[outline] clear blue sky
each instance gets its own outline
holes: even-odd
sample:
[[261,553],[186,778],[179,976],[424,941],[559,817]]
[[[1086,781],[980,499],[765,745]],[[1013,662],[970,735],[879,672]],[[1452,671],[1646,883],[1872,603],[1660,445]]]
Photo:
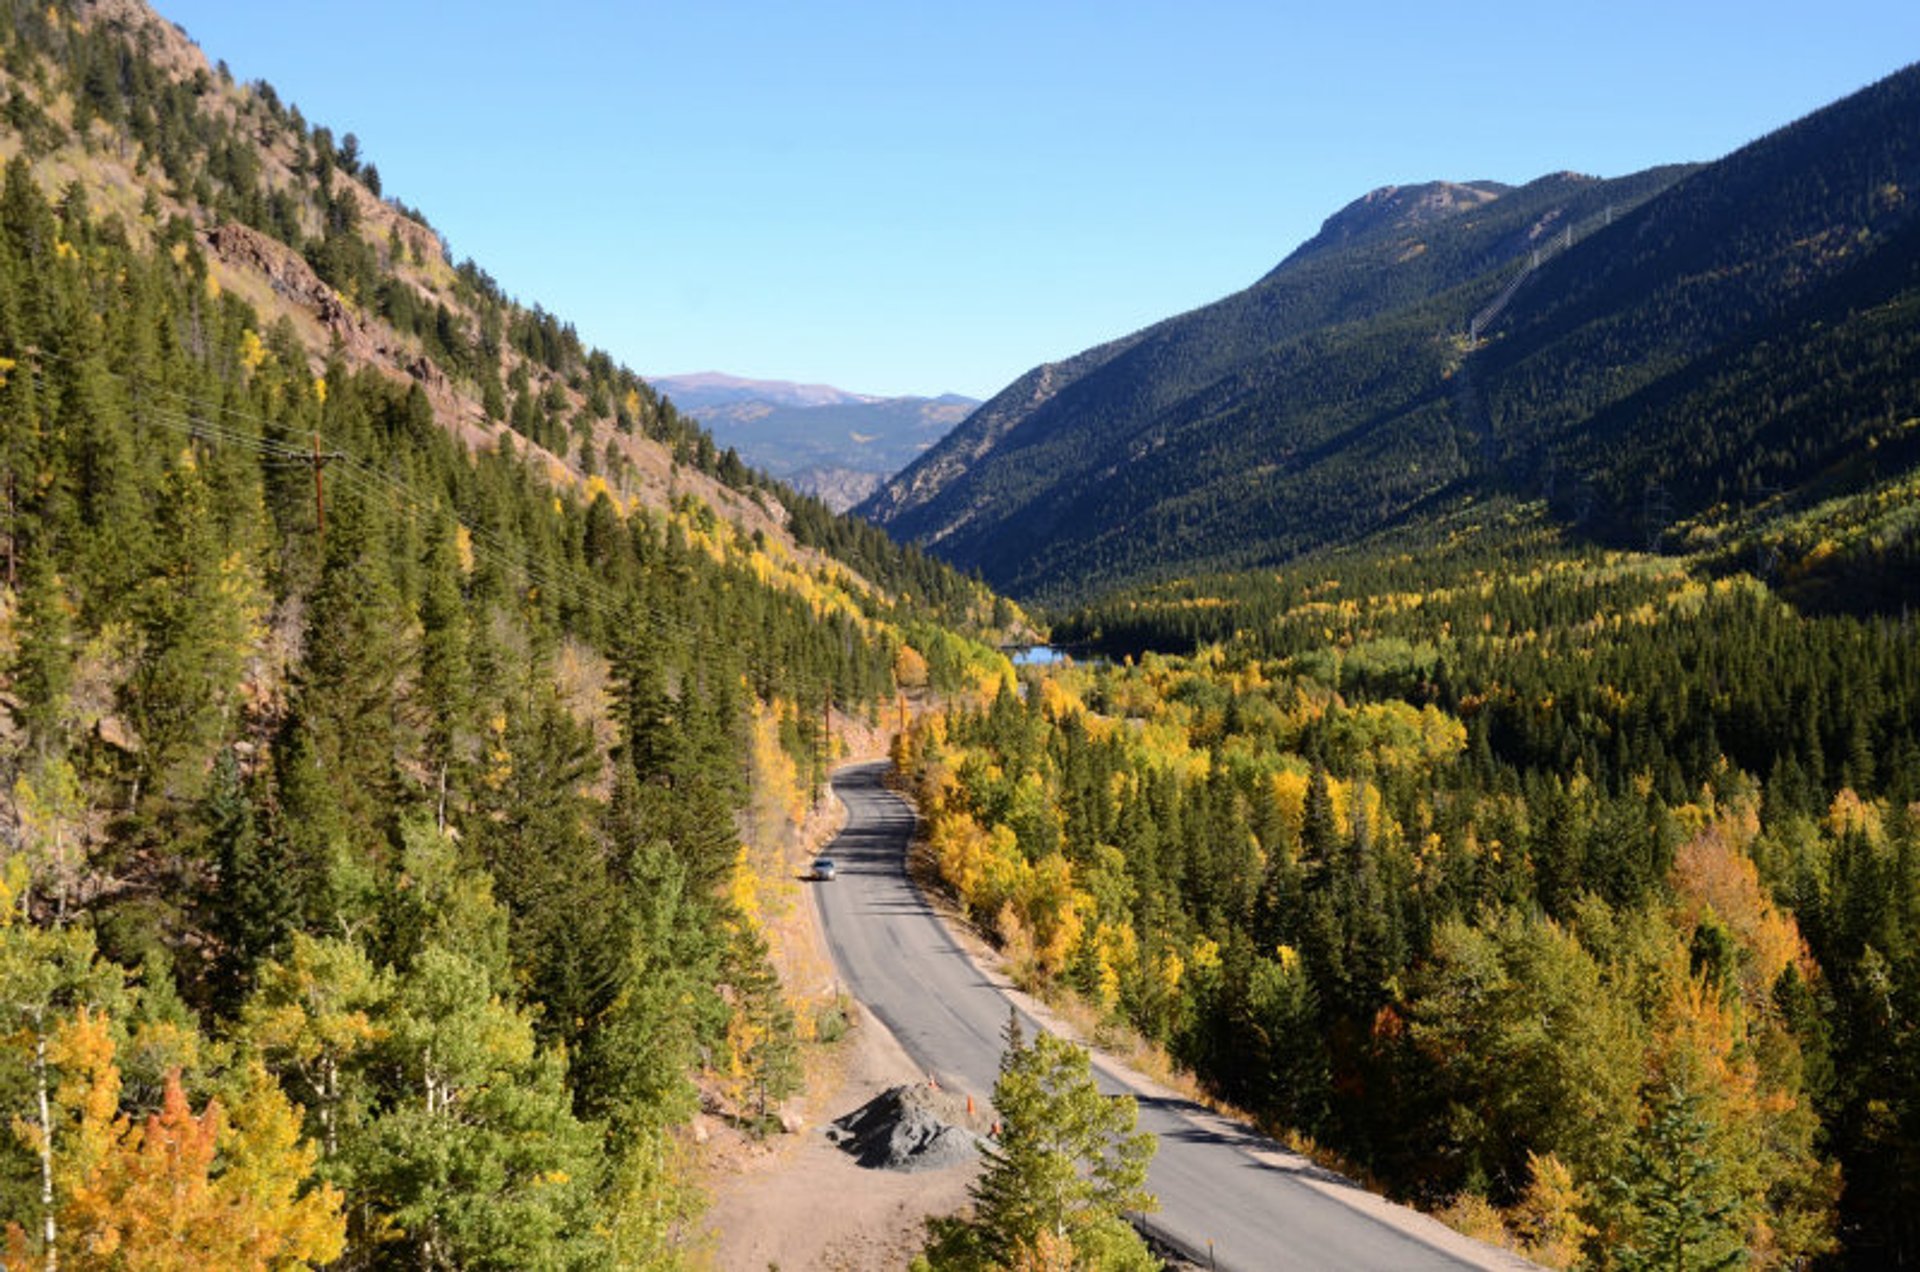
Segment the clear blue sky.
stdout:
[[1359,4],[865,0],[765,3],[424,3],[419,0],[159,0],[158,7],[243,80],[265,78],[315,122],[356,134],[386,183],[523,301],[541,303],[643,374],[718,370],[882,393],[993,392],[1023,371],[1248,285],[1351,199],[1378,185],[1442,178],[1523,181],[1561,168],[1612,176],[1669,161],[1713,158],[1920,57],[1920,1],[1698,2]]

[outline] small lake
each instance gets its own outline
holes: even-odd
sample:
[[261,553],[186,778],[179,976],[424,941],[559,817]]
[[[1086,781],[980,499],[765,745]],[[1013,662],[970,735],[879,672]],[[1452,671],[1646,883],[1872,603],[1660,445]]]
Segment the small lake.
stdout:
[[1042,667],[1063,663],[1069,661],[1070,655],[1064,650],[1048,645],[1033,645],[1011,653],[1010,658],[1015,667]]

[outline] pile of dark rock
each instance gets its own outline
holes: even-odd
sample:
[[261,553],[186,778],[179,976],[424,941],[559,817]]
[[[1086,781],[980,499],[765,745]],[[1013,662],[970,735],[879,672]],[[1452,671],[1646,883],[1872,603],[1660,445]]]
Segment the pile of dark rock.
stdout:
[[864,1167],[906,1172],[940,1169],[974,1161],[987,1123],[969,1111],[965,1098],[922,1084],[891,1087],[857,1109],[830,1123],[825,1132],[829,1140],[851,1155]]

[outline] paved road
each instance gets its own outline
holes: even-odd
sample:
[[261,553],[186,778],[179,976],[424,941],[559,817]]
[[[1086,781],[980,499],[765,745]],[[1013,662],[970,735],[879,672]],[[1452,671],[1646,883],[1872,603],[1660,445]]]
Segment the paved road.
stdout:
[[[1505,1253],[1468,1241],[1415,1212],[1395,1207],[1199,1106],[1164,1094],[1140,1097],[1140,1125],[1160,1138],[1149,1181],[1162,1206],[1147,1222],[1153,1233],[1206,1266],[1209,1240],[1218,1268],[1237,1272],[1340,1268],[1393,1270],[1527,1267]],[[881,783],[883,762],[843,767],[832,780],[849,813],[846,827],[828,851],[838,864],[838,880],[816,886],[818,907],[844,985],[887,1025],[914,1059],[950,1089],[988,1095],[998,1068],[1000,1037],[1011,1003],[952,938],[904,873],[905,852],[915,824],[911,809]],[[1103,1074],[1103,1088],[1126,1089]],[[1029,1037],[1038,1026],[1027,1017]]]

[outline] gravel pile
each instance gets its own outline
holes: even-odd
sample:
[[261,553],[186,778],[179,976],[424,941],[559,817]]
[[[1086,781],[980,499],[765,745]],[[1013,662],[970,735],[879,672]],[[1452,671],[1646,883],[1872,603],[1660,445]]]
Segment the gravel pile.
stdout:
[[965,1099],[920,1085],[889,1088],[859,1108],[830,1123],[825,1132],[827,1138],[854,1157],[864,1167],[904,1172],[940,1169],[974,1161],[980,1134],[968,1124],[981,1120],[968,1117]]

